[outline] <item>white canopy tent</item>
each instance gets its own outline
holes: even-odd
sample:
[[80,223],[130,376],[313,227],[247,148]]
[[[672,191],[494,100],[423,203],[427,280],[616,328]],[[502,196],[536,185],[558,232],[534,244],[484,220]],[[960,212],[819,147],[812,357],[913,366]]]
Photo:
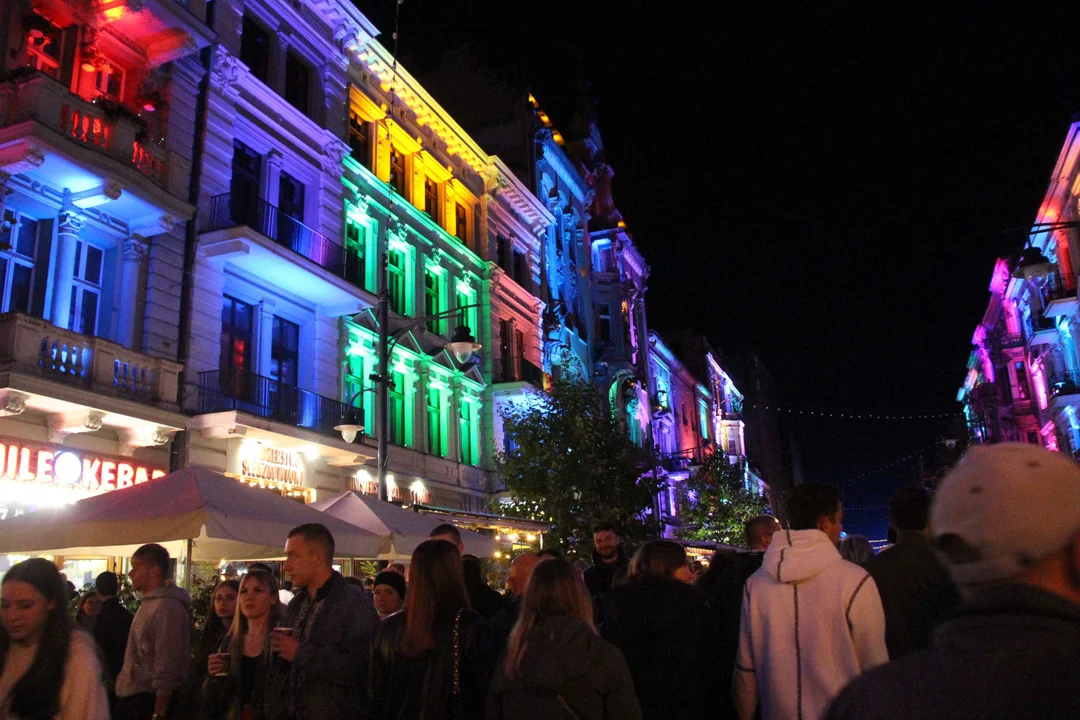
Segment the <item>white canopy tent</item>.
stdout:
[[[445,518],[404,509],[391,503],[350,491],[343,494],[313,503],[309,506],[325,514],[372,532],[380,537],[379,559],[408,559],[417,545],[428,539],[432,530],[445,522]],[[483,558],[492,558],[499,547],[494,539],[477,532],[459,529],[467,553]]]
[[323,523],[333,534],[338,557],[375,557],[380,549],[377,535],[266,490],[257,489],[202,467],[184,469],[134,487],[94,496],[60,508],[45,509],[0,522],[0,552],[49,554],[70,557],[126,557],[144,543],[160,543],[176,558],[183,552],[191,560],[216,561],[223,559],[263,560],[281,559],[288,531],[300,523]]

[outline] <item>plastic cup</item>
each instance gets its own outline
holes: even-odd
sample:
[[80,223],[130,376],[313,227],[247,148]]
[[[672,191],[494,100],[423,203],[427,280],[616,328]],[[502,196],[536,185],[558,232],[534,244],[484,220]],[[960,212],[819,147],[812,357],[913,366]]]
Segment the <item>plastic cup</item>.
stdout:
[[227,677],[229,673],[229,668],[231,657],[231,653],[214,653],[209,656],[216,659],[221,663],[221,667],[218,672],[213,674],[214,677]]

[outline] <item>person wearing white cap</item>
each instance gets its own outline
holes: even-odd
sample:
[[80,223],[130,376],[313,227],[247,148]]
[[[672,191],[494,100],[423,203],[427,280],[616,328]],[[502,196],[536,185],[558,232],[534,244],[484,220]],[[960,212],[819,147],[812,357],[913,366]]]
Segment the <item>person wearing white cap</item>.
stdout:
[[931,527],[935,543],[969,604],[937,628],[932,646],[855,680],[837,699],[826,717],[830,720],[899,720],[903,718],[946,718],[953,720],[1037,718],[1051,720],[1080,717],[1080,485],[1080,467],[1069,458],[1033,445],[1009,443],[973,448],[943,480],[932,503]]

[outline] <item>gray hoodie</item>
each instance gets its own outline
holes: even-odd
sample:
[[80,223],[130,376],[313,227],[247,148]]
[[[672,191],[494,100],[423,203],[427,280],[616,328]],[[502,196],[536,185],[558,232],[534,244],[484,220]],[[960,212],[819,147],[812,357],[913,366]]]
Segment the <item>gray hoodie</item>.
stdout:
[[189,613],[190,595],[181,588],[169,585],[144,595],[131,627],[122,669],[116,681],[116,696],[127,697],[142,693],[172,692],[178,689],[186,679],[189,671],[191,622]]

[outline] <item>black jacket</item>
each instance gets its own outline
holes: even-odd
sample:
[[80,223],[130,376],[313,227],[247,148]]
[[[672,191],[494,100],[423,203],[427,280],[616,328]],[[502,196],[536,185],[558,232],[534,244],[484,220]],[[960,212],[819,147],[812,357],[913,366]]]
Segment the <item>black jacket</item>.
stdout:
[[1078,715],[1077,683],[1080,678],[1080,605],[1031,586],[1011,584],[982,591],[968,606],[938,626],[931,647],[873,670],[854,681],[834,702],[827,715],[828,720],[970,720],[1075,719]]
[[[285,720],[285,707],[282,696],[283,679],[288,670],[288,664],[275,653],[267,657],[260,657],[256,671],[249,704],[253,712],[253,720]],[[230,664],[230,675],[223,677],[205,677],[201,719],[206,720],[240,720],[242,713],[241,669]],[[226,635],[214,651],[220,653],[229,652],[230,637]]]
[[601,598],[612,586],[617,576],[624,576],[629,563],[629,557],[620,548],[618,557],[614,563],[606,564],[594,550],[593,555],[593,565],[584,571],[584,580],[588,590],[593,599],[594,604],[599,602]]
[[899,532],[897,543],[868,560],[864,567],[871,574],[879,591],[886,620],[886,642],[890,659],[895,660],[929,646],[933,628],[960,606],[960,596],[947,570],[938,558],[928,539],[919,533]]
[[[372,706],[370,720],[448,720],[453,717],[453,670],[454,664],[453,617],[438,628],[435,647],[417,659],[405,658],[400,651],[400,638],[404,629],[407,611],[402,611],[384,620],[376,632],[371,657],[370,694]],[[473,611],[464,611],[461,617],[459,631],[459,681],[461,689],[460,703],[463,707],[465,720],[482,720],[486,696],[495,660],[495,652],[484,619]]]
[[[380,621],[370,599],[358,588],[347,582],[335,571],[329,580],[317,594],[316,598],[324,603],[312,613],[307,632],[293,661],[289,664],[286,682],[286,703],[296,708],[294,720],[349,720],[368,717],[367,679],[371,637]],[[293,599],[283,613],[282,625],[297,627],[309,601],[302,590]]]
[[707,702],[702,683],[713,683],[716,679],[703,677],[704,661],[714,650],[707,648],[705,635],[706,609],[705,601],[696,589],[672,579],[646,578],[612,588],[606,595],[606,621],[602,629],[602,635],[621,649],[631,672],[643,715],[648,720],[667,720],[672,718],[673,702],[678,703],[680,720],[694,720],[700,717]]
[[491,620],[505,605],[507,598],[485,584],[481,583],[476,585],[467,585],[467,591],[471,607],[486,620]]
[[708,611],[707,632],[710,644],[716,651],[705,653],[703,669],[707,677],[712,677],[713,681],[705,684],[712,694],[712,699],[718,718],[735,718],[735,709],[731,697],[731,689],[738,646],[742,603],[746,580],[761,567],[765,552],[747,552],[735,555],[719,573],[708,600]]
[[122,668],[129,635],[134,616],[120,602],[117,598],[113,597],[103,602],[101,611],[94,626],[93,635],[103,654],[111,691],[114,687],[116,678]]
[[621,652],[610,643],[597,636],[587,624],[576,618],[565,616],[550,619],[537,624],[529,635],[516,680],[510,680],[505,673],[505,654],[496,671],[487,702],[487,720],[635,720],[642,718],[628,668]]
[[497,657],[506,651],[509,636],[519,617],[522,599],[520,595],[508,595],[501,610],[487,623]]

